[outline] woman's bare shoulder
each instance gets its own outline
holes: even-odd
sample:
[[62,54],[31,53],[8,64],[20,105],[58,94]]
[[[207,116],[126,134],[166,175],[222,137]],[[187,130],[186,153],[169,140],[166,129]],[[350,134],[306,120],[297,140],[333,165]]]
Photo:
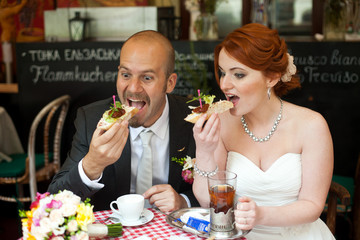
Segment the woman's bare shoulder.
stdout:
[[309,108],[297,105],[287,102],[285,106],[284,105],[284,109],[287,108],[284,111],[284,116],[285,120],[286,118],[293,122],[295,126],[303,131],[307,132],[312,131],[313,133],[317,133],[323,131],[328,131],[328,125],[326,119],[320,113]]

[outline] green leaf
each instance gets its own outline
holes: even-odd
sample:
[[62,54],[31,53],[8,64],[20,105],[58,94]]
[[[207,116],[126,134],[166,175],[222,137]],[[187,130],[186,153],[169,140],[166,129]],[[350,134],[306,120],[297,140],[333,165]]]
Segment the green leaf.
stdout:
[[201,99],[202,101],[203,99],[206,104],[212,104],[213,100],[215,99],[215,95],[205,95],[202,93],[201,92],[200,96],[196,97],[192,97],[194,98],[186,102],[187,103],[197,100]]
[[28,217],[26,215],[26,211],[24,210],[19,210],[19,216],[23,218],[24,218]]
[[183,166],[186,159],[185,157],[179,159],[175,157],[172,157],[171,160],[181,165],[182,166]]

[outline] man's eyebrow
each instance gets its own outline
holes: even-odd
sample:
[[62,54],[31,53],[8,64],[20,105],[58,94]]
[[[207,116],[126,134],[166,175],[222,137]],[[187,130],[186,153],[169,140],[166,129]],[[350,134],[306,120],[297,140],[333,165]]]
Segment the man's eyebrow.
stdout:
[[[142,73],[157,73],[152,69],[146,69],[142,71],[140,72]],[[118,68],[118,70],[123,69],[127,70],[128,71],[132,71],[130,69],[122,65],[119,65]]]
[[152,69],[148,69],[148,70],[141,71],[144,73],[154,73],[156,72]]
[[130,70],[128,68],[122,65],[119,65],[118,68],[120,70],[122,68],[126,70]]

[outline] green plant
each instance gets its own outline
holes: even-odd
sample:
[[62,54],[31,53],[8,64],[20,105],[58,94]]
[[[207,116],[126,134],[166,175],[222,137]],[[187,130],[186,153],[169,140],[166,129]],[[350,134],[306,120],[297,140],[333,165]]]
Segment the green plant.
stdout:
[[[182,77],[186,82],[191,83],[192,88],[196,90],[197,89],[201,89],[201,90],[204,94],[208,94],[210,90],[208,86],[207,71],[207,66],[198,56],[195,51],[194,43],[193,42],[189,42],[190,48],[190,52],[191,56],[190,61],[183,61],[182,66],[184,71],[182,73]],[[177,64],[179,65],[180,64],[177,60]]]
[[221,2],[225,2],[228,0],[201,0],[199,1],[200,7],[200,11],[203,13],[209,13],[214,14],[217,8]]
[[339,25],[339,22],[343,21],[343,19],[345,16],[345,11],[344,11],[346,4],[345,0],[327,0],[326,3],[324,10],[325,14],[325,21],[330,24],[334,26],[335,26]]

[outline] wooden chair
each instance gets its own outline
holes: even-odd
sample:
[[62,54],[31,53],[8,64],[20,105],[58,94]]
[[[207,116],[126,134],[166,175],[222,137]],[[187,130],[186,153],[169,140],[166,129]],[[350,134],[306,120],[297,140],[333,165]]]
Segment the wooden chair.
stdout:
[[353,205],[352,210],[353,230],[352,228],[353,236],[353,240],[360,240],[360,153],[359,155],[354,182],[355,186],[354,190]]
[[360,153],[357,164],[354,178],[349,177],[345,177],[333,176],[333,180],[329,191],[327,205],[327,210],[324,212],[327,212],[326,223],[334,235],[335,233],[336,221],[336,217],[340,214],[347,215],[350,224],[351,232],[351,239],[356,240],[360,240]]
[[[333,181],[332,180],[328,195],[327,208],[325,211],[327,215],[326,216],[326,223],[332,233],[335,235],[336,223],[336,218],[339,213],[345,214],[347,210],[350,205],[351,199],[349,191],[343,186]],[[338,207],[338,203],[342,205],[341,207]]]
[[[4,161],[0,163],[0,184],[14,185],[16,188],[16,194],[13,196],[6,196],[0,195],[0,200],[11,202],[31,202],[35,200],[37,191],[37,183],[43,181],[50,180],[55,173],[57,173],[60,168],[60,153],[61,139],[64,122],[68,111],[70,99],[70,95],[64,95],[48,103],[37,115],[33,121],[31,127],[28,140],[27,153],[23,154],[14,154],[10,155],[13,161],[9,162]],[[43,153],[35,153],[36,145],[36,134],[40,122],[44,122],[43,139]],[[23,184],[29,184],[30,193],[30,197],[23,196],[21,189]]]

